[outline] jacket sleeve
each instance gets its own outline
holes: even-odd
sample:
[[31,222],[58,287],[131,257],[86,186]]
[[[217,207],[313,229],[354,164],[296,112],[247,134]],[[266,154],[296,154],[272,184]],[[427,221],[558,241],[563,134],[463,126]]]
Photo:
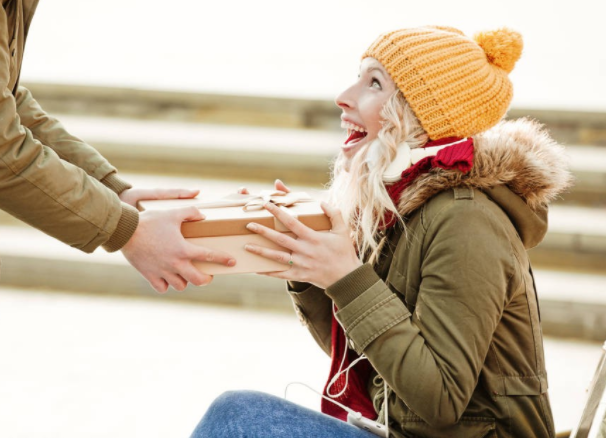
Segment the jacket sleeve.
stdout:
[[287,285],[296,312],[303,325],[305,325],[316,342],[328,356],[331,356],[332,302],[323,289],[317,287],[307,283],[290,281]]
[[67,132],[63,125],[55,118],[45,112],[34,98],[29,90],[23,86],[19,86],[16,95],[17,112],[23,126],[30,130],[35,139],[53,149],[62,160],[69,162],[82,169],[90,176],[98,180],[118,194],[132,186],[118,177],[116,169],[95,149],[83,141]]
[[[504,231],[496,218],[482,206],[472,202],[457,201],[436,215],[425,231],[421,267],[421,281],[414,314],[410,314],[403,303],[375,273],[369,265],[363,266],[327,289],[327,294],[334,299],[340,311],[337,315],[359,353],[364,352],[374,367],[406,405],[426,422],[435,427],[444,427],[457,423],[467,406],[475,388],[495,330],[504,308],[510,278],[513,271],[513,254]],[[402,271],[406,261],[398,260],[399,267]]]
[[[83,169],[69,161],[74,160],[102,179],[112,174],[109,167],[94,163],[89,166],[77,158],[69,156],[66,160],[61,159],[55,151],[38,140],[31,130],[23,125],[17,109],[17,102],[8,87],[10,79],[9,67],[11,62],[5,31],[0,34],[0,208],[29,224],[62,241],[85,252],[91,252],[103,243],[108,250],[117,250],[127,242],[134,232],[138,223],[138,212],[133,208],[121,202],[115,193],[107,188],[94,177],[90,177]],[[120,184],[110,177],[110,184]],[[21,105],[28,105],[26,98]]]

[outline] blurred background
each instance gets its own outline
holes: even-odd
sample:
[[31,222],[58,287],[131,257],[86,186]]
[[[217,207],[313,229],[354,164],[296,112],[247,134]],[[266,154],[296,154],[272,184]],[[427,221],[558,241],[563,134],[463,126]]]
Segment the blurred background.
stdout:
[[[578,421],[606,334],[606,66],[604,4],[590,0],[480,1],[476,0],[412,2],[390,0],[281,2],[277,1],[109,0],[101,1],[54,0],[40,2],[29,35],[21,79],[48,112],[57,116],[71,132],[95,146],[135,185],[201,188],[203,195],[233,192],[239,187],[268,188],[278,176],[295,189],[320,190],[328,180],[328,167],[343,138],[333,97],[356,79],[361,52],[382,32],[408,26],[443,23],[470,33],[506,26],[522,32],[525,43],[524,53],[511,76],[516,91],[509,118],[527,116],[540,120],[567,149],[577,185],[550,209],[550,232],[542,244],[530,252],[538,286],[553,409],[557,430],[572,429]],[[0,256],[2,260],[0,300],[0,437],[187,437],[212,400],[226,389],[256,389],[282,396],[289,382],[301,381],[321,391],[330,364],[295,318],[281,281],[253,275],[217,277],[209,287],[157,295],[120,254],[81,254],[0,212]],[[300,386],[291,386],[287,398],[317,409],[320,397]]]

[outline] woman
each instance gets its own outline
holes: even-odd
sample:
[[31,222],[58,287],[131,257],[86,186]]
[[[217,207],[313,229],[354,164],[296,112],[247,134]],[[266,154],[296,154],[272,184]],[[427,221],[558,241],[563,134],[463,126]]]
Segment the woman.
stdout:
[[[569,186],[571,178],[562,151],[535,122],[524,120],[501,122],[513,95],[508,75],[522,53],[521,35],[506,29],[479,34],[472,40],[453,28],[424,27],[396,31],[380,36],[364,54],[358,81],[336,98],[348,136],[336,161],[326,212],[334,224],[330,233],[316,233],[271,205],[265,206],[297,236],[293,240],[254,223],[249,228],[288,249],[290,253],[249,246],[248,251],[292,265],[289,270],[268,275],[288,280],[294,305],[319,345],[333,358],[325,396],[381,424],[387,416],[390,437],[551,437],[555,436],[548,396],[538,304],[527,250],[539,244],[547,229],[547,203]],[[336,427],[332,417],[347,420],[347,411],[323,399],[322,414],[311,413],[282,400],[258,393],[237,392],[224,394],[211,407],[192,436],[235,437],[373,436],[359,428]],[[323,433],[310,432],[313,425]]]

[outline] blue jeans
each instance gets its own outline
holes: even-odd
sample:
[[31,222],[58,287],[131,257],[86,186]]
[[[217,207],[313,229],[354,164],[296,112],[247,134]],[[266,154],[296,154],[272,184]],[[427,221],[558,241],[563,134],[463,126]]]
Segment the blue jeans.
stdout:
[[190,438],[377,438],[375,435],[335,418],[268,394],[252,391],[231,391],[223,394],[214,401],[192,434]]

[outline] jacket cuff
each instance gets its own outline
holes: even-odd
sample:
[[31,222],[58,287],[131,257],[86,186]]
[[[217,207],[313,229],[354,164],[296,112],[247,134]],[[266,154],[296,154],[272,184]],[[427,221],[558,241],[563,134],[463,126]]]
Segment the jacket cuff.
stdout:
[[[294,282],[288,281],[288,292],[291,298],[296,313],[302,325],[307,326],[311,321],[316,319],[316,312],[323,310],[325,305],[329,307],[332,305],[329,299],[324,292],[324,290],[308,283],[300,282]],[[297,286],[298,290],[293,290],[293,283]]]
[[335,302],[339,310],[336,315],[343,326],[352,346],[358,354],[361,354],[372,341],[400,322],[410,317],[410,313],[404,304],[398,297],[380,278],[375,272],[371,265],[365,264],[329,287],[326,292]]
[[115,231],[105,243],[102,247],[108,252],[114,252],[122,248],[130,239],[134,233],[138,225],[139,219],[139,212],[133,207],[122,202],[122,213]]
[[309,289],[310,288],[314,286],[309,283],[297,281],[287,281],[287,288],[288,292],[293,293],[299,293]]
[[132,188],[132,185],[118,177],[116,173],[114,172],[108,175],[100,181],[104,184],[104,185],[119,195],[126,189]]
[[326,289],[326,293],[335,303],[340,310],[353,301],[373,285],[381,280],[370,264],[364,264],[330,286]]
[[[306,307],[311,307],[317,305],[318,301],[326,300],[324,301],[329,302],[331,301],[326,295],[324,290],[308,283],[288,281],[287,290],[295,305],[298,305]],[[298,289],[293,289],[293,283],[295,283]]]

